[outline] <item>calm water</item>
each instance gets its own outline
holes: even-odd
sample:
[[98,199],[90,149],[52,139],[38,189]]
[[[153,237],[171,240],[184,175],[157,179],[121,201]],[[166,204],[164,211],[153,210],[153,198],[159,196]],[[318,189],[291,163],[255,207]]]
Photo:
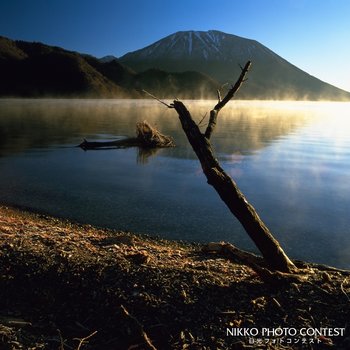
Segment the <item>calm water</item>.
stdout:
[[[0,202],[20,206],[85,223],[158,235],[167,238],[194,241],[229,241],[245,249],[254,249],[250,240],[211,187],[207,184],[196,159],[182,132],[176,113],[153,101],[111,100],[12,100],[0,100]],[[225,169],[229,172],[290,256],[296,258],[350,268],[350,105],[346,103],[266,102],[251,102],[233,101],[220,113],[218,127],[213,137],[213,142],[217,155]],[[84,151],[75,147],[84,137],[90,140],[105,140],[123,136],[133,136],[136,122],[147,119],[164,133],[174,136],[177,148],[159,150],[151,154],[140,153],[138,149]],[[188,101],[187,105],[199,122],[215,102]]]

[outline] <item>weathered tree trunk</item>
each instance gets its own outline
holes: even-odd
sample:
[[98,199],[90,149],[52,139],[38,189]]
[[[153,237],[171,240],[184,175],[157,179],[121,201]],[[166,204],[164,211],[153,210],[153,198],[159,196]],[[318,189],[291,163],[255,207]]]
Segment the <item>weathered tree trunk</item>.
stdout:
[[221,109],[233,96],[243,82],[251,63],[249,61],[242,70],[241,74],[235,85],[234,84],[222,101],[218,92],[219,101],[210,114],[210,120],[204,135],[192,118],[189,111],[181,101],[175,100],[170,107],[174,108],[177,112],[184,131],[201,164],[203,172],[207,178],[209,184],[213,186],[221,198],[235,216],[241,223],[248,234],[254,242],[271,268],[283,272],[291,272],[296,270],[295,266],[285,253],[277,241],[263,222],[258,215],[254,207],[250,204],[231,177],[222,169],[218,161],[215,157],[209,139],[215,127],[218,114]]

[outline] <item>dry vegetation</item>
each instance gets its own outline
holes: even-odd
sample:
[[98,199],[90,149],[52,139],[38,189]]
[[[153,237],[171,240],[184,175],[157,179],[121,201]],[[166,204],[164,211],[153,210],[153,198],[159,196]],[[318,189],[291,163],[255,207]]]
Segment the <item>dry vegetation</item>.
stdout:
[[[350,349],[349,322],[350,272],[315,265],[299,263],[305,278],[277,285],[271,285],[261,280],[254,270],[234,258],[202,251],[201,245],[167,241],[128,233],[105,230],[20,211],[0,206],[0,349],[56,349],[60,350],[119,349],[326,349]],[[347,327],[345,337],[319,338],[320,344],[278,345],[274,344],[250,345],[247,337],[238,338],[226,335],[226,327]]]

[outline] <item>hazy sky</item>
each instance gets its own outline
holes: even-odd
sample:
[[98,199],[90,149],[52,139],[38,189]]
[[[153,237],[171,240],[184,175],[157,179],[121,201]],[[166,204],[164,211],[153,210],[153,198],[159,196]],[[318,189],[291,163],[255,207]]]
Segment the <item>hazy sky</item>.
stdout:
[[93,55],[99,57],[111,54],[118,57],[126,53],[146,46],[174,32],[182,30],[207,30],[214,29],[256,40],[263,44],[298,67],[323,80],[350,91],[350,0],[207,0],[96,0],[0,0],[0,35],[15,39],[38,41]]

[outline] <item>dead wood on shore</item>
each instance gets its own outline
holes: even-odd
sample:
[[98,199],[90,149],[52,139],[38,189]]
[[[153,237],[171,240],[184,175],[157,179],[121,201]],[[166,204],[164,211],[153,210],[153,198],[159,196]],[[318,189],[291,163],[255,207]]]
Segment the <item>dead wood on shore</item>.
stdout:
[[[143,349],[146,345],[144,335],[150,340],[152,346],[158,349],[258,349],[257,344],[251,346],[249,336],[234,337],[226,335],[226,328],[292,327],[298,329],[305,327],[338,327],[345,328],[344,336],[313,338],[314,344],[273,344],[272,340],[265,348],[290,350],[321,349],[332,347],[338,350],[348,350],[350,343],[350,331],[347,325],[350,318],[350,272],[324,266],[298,262],[297,266],[303,269],[307,279],[295,280],[291,283],[282,283],[276,288],[269,283],[264,283],[256,270],[250,266],[250,253],[223,249],[226,243],[214,243],[209,250],[202,245],[168,241],[134,234],[100,229],[87,225],[78,225],[70,222],[0,207],[0,348],[6,350],[77,349],[77,339],[82,350]],[[130,317],[120,312],[122,306],[129,312]],[[261,258],[251,258],[254,263],[260,264]],[[215,247],[221,249],[215,253]]]

